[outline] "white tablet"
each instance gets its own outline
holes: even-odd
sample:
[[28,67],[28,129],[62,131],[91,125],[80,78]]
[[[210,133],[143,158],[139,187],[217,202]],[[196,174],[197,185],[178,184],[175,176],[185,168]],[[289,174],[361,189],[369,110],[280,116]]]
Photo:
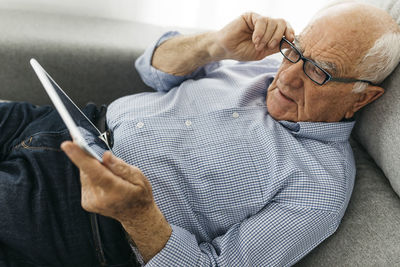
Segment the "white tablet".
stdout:
[[104,134],[101,133],[85,115],[65,93],[36,60],[32,58],[30,62],[39,79],[54,105],[59,114],[66,125],[74,142],[78,144],[83,150],[101,162],[104,152],[111,149],[104,138]]

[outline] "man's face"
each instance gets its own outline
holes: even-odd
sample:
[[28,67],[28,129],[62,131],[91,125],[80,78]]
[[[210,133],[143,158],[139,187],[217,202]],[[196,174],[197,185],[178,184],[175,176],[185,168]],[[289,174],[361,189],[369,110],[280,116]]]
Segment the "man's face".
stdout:
[[[284,58],[274,80],[268,88],[267,101],[267,105],[270,115],[278,120],[301,121],[339,121],[345,117],[350,117],[354,114],[351,111],[356,95],[352,93],[353,83],[349,84],[333,82],[329,82],[321,86],[313,82],[303,71],[303,60],[293,64]],[[298,40],[295,44],[305,57],[309,58],[318,63],[333,76],[340,77],[352,77],[343,72],[349,72],[353,69],[346,66],[353,66],[352,60],[346,52],[349,47],[342,47],[329,41],[327,37],[330,33],[323,33],[315,26],[310,26],[304,33],[299,36]],[[327,66],[335,66],[335,69],[328,69]]]
[[[354,83],[347,84],[330,81],[321,86],[313,82],[303,71],[303,60],[293,64],[284,58],[275,78],[269,87],[266,102],[270,115],[277,120],[300,121],[317,121],[330,122],[339,121],[345,118],[351,118],[360,107],[359,101],[363,98],[363,94],[352,93]],[[355,68],[362,56],[372,45],[375,39],[369,37],[365,37],[367,33],[356,28],[352,30],[350,26],[358,23],[342,16],[323,16],[312,22],[300,35],[295,43],[304,56],[314,61],[334,77],[349,78],[358,78]],[[357,40],[364,40],[358,43]]]

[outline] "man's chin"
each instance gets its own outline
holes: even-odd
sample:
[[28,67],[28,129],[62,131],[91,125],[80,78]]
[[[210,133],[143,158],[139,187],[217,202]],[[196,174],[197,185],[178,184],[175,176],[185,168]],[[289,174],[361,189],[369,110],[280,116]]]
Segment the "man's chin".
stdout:
[[297,121],[297,118],[296,113],[290,112],[289,112],[286,110],[281,110],[283,109],[275,104],[277,103],[275,103],[268,105],[269,104],[267,100],[267,107],[269,115],[274,119],[278,121],[280,120],[293,121]]
[[294,117],[289,114],[285,113],[281,113],[272,111],[272,112],[268,110],[269,115],[274,119],[277,121],[285,120],[286,121],[297,121],[293,119],[293,118]]

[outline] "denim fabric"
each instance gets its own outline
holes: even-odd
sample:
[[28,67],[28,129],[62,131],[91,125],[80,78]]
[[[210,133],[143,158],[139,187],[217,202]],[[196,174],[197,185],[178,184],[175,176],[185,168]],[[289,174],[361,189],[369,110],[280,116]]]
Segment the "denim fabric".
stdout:
[[[134,261],[131,249],[124,235],[124,231],[118,222],[109,218],[97,216],[102,246],[107,264],[100,264],[92,230],[89,213],[83,210],[80,204],[81,194],[80,190],[79,171],[70,161],[60,149],[60,143],[71,138],[57,112],[50,107],[39,107],[26,103],[0,103],[0,266],[85,266],[132,266]],[[95,119],[97,110],[93,104],[85,107],[85,113],[89,118]]]

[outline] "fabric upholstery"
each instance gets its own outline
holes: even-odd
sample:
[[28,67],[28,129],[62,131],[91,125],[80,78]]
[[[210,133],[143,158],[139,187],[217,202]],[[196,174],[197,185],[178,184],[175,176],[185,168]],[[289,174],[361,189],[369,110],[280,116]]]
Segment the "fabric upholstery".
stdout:
[[[379,99],[366,107],[357,114],[357,122],[353,133],[357,139],[365,148],[385,174],[389,180],[394,190],[400,195],[400,126],[399,122],[400,116],[400,65],[396,69],[381,85],[385,90],[385,94]],[[387,10],[394,18],[400,24],[400,0],[393,0],[389,1],[368,1]]]
[[[142,92],[146,87],[135,72],[134,61],[152,40],[163,33],[165,29],[144,24],[123,21],[81,17],[20,11],[0,10],[1,21],[0,26],[0,61],[3,66],[0,71],[0,99],[23,101],[28,101],[35,104],[48,104],[50,101],[29,63],[29,59],[34,57],[81,108],[90,99],[98,104],[107,104],[120,96],[135,93],[139,87]],[[138,32],[145,32],[149,34],[141,34],[138,39]]]
[[400,266],[400,233],[399,229],[400,221],[400,199],[391,188],[390,184],[383,173],[376,165],[373,160],[359,144],[351,139],[357,168],[356,180],[352,197],[341,224],[336,233],[325,241],[297,264],[296,267],[317,266],[347,266]]
[[400,195],[400,126],[399,122],[400,116],[400,67],[398,66],[396,70],[382,85],[386,91],[384,95],[374,103],[368,106],[358,115],[356,125],[353,133],[374,159],[377,164],[383,171],[389,180],[394,190]]
[[[29,65],[29,58],[36,57],[39,61],[68,94],[81,106],[91,100],[97,103],[109,103],[118,97],[131,93],[148,90],[134,70],[133,61],[151,41],[155,40],[165,29],[137,23],[45,14],[2,10],[0,14],[0,59],[3,67],[0,71],[0,99],[31,101],[36,104],[44,104],[50,102],[35,74]],[[356,182],[349,207],[337,232],[325,241],[308,256],[298,263],[298,266],[399,266],[400,244],[399,228],[400,222],[400,199],[393,191],[385,175],[396,177],[394,168],[399,168],[399,153],[395,154],[399,147],[398,125],[399,103],[395,103],[393,99],[399,100],[399,90],[394,92],[399,82],[399,67],[394,75],[385,81],[386,94],[380,100],[366,108],[359,118],[355,134],[383,169],[384,174],[363,149],[353,143],[357,169]],[[400,1],[386,0],[374,0],[378,4],[391,9],[392,14],[400,14]],[[375,111],[383,111],[388,113],[377,121],[377,116],[373,121]]]

